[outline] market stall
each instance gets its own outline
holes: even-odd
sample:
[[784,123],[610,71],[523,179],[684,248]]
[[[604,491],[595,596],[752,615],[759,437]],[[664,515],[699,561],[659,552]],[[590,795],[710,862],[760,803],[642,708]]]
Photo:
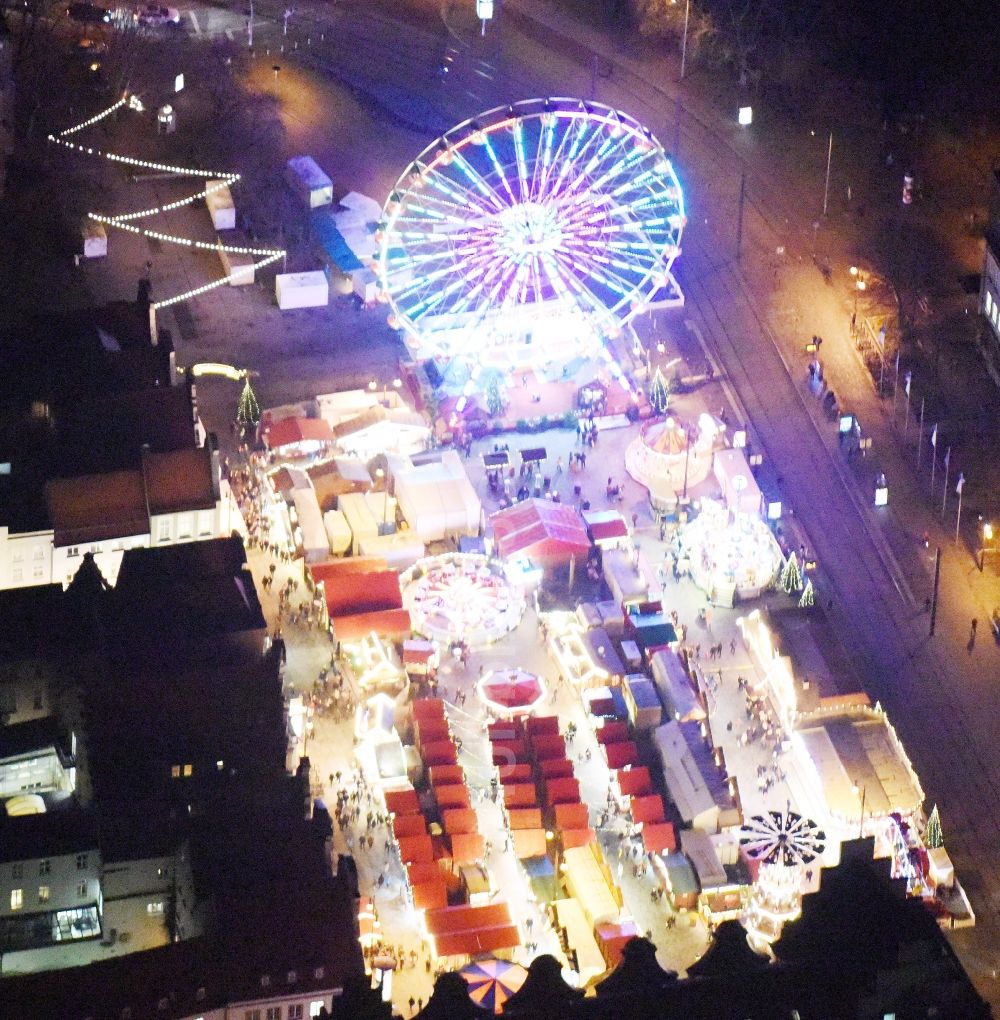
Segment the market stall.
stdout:
[[715,451],[713,462],[713,472],[721,488],[723,501],[727,509],[753,517],[760,517],[763,507],[763,497],[745,457],[743,448],[726,448]]
[[571,506],[533,497],[491,515],[489,521],[497,554],[503,558],[528,560],[546,567],[567,563],[574,558],[582,565],[590,552],[591,544],[583,521],[578,511]]

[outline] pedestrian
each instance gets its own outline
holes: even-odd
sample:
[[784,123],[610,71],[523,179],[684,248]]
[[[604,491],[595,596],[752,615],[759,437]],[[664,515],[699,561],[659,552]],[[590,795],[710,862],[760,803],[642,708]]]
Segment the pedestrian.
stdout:
[[632,522],[634,531],[637,527],[638,521],[638,513],[634,512],[632,515]]
[[734,655],[736,652],[737,643],[735,638],[730,641],[730,653]]
[[971,621],[971,634],[973,638],[976,636],[978,621],[975,617]]

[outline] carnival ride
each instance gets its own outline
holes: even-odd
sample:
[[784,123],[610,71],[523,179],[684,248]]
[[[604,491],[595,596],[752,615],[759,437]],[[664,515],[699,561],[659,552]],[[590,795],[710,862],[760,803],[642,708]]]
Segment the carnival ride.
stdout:
[[400,177],[384,208],[377,268],[383,295],[394,309],[390,321],[404,331],[415,356],[463,359],[504,369],[536,363],[566,361],[597,350],[635,315],[650,308],[681,304],[683,297],[671,273],[685,221],[682,191],[668,156],[652,134],[631,117],[601,104],[571,99],[534,99],[491,110],[455,127],[426,148]]
[[460,642],[471,647],[480,647],[491,643],[513,630],[519,623],[525,607],[524,591],[508,582],[497,563],[480,554],[449,553],[423,559],[401,575],[400,580],[404,605],[411,615],[414,631],[446,645]]

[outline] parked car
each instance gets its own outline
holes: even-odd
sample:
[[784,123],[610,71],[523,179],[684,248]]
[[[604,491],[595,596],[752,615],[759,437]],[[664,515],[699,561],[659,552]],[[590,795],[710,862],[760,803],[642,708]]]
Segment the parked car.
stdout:
[[111,21],[111,12],[107,9],[92,3],[80,1],[69,4],[67,14],[71,19],[83,23],[107,23]]
[[135,19],[142,25],[153,27],[180,23],[180,14],[178,9],[153,3],[148,3],[135,8],[134,13]]

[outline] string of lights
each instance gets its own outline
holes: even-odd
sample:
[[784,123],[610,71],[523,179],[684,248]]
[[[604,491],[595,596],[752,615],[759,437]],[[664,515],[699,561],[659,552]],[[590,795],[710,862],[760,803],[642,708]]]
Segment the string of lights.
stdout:
[[[78,124],[59,132],[58,138],[63,138],[77,133],[98,123],[113,113],[124,105],[129,101],[127,92],[116,102],[104,110],[84,121]],[[50,135],[50,140],[54,137]]]
[[[95,156],[123,165],[140,169],[172,174],[179,177],[196,177],[214,180],[206,188],[171,202],[137,211],[113,215],[90,212],[88,218],[102,224],[160,241],[194,249],[252,256],[257,260],[251,265],[254,272],[285,257],[285,250],[253,248],[201,241],[136,226],[131,222],[176,210],[232,185],[242,179],[239,174],[166,164],[111,152],[66,140],[71,136],[97,124],[125,105],[132,110],[142,113],[143,105],[137,96],[126,94],[105,110],[56,134],[48,134],[48,141],[88,156]],[[237,273],[244,274],[248,267],[240,267],[216,280],[152,304],[152,309],[156,311],[207,292],[230,282]]]
[[230,174],[225,178],[205,188],[186,197],[164,205],[133,212],[112,216],[109,220],[119,224],[126,221],[134,220],[172,211],[172,210],[186,206],[198,200],[232,185],[241,179],[239,174]]
[[98,222],[160,241],[207,251],[222,251],[238,254],[248,254],[256,256],[283,256],[285,251],[276,249],[262,249],[225,245],[220,242],[205,242],[135,226],[130,223],[122,222],[117,218],[91,212],[88,217]]
[[[201,286],[152,304],[153,309],[157,311],[179,302],[199,295],[228,283],[235,273],[230,273],[223,277]],[[271,264],[284,257],[285,251],[275,251],[270,256],[254,264],[252,268],[256,271]],[[245,272],[246,270],[241,268],[238,272]]]

